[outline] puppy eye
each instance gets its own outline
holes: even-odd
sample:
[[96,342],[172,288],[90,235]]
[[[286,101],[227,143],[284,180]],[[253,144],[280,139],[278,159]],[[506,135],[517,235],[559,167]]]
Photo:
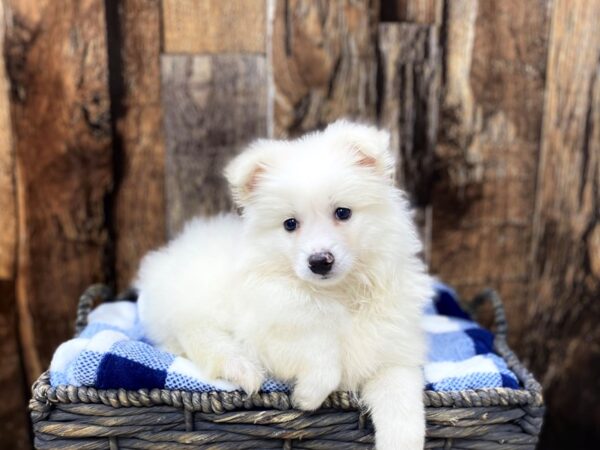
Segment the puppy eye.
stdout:
[[351,217],[352,213],[351,209],[342,207],[341,208],[337,208],[335,211],[335,215],[336,219],[343,221],[347,220]]
[[295,230],[298,226],[298,223],[296,219],[294,218],[289,218],[283,222],[283,225],[286,231],[291,232]]

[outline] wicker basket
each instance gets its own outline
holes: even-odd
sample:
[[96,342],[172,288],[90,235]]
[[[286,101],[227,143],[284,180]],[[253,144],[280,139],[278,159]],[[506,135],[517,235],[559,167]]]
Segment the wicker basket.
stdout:
[[[48,373],[43,373],[33,386],[30,408],[35,436],[35,447],[41,449],[123,449],[128,448],[175,449],[261,449],[272,448],[295,449],[373,449],[374,431],[368,416],[360,411],[355,396],[346,392],[334,392],[317,412],[309,413],[291,409],[288,395],[284,393],[261,393],[248,396],[241,392],[218,392],[204,393],[164,390],[102,390],[86,387],[62,386],[50,387]],[[426,406],[427,436],[426,448],[455,449],[534,449],[537,442],[544,410],[540,386],[506,344],[506,320],[500,300],[491,290],[483,296],[492,301],[495,310],[496,332],[495,346],[525,387],[521,390],[499,388],[453,392],[424,391],[424,401]],[[107,300],[111,296],[107,288],[97,285],[89,288],[80,298],[76,327],[78,334],[87,323],[87,315],[95,302]]]

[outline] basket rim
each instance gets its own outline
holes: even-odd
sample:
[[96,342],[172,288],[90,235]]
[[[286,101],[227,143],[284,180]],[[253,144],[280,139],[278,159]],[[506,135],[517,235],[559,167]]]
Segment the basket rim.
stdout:
[[[137,407],[172,406],[194,412],[214,413],[218,414],[235,410],[265,408],[283,410],[293,409],[288,393],[283,392],[261,392],[249,395],[241,391],[220,391],[202,392],[162,389],[141,389],[137,390],[115,389],[97,389],[93,387],[79,387],[68,385],[50,386],[50,372],[46,371],[33,383],[30,411],[42,413],[48,411],[56,404],[78,403],[103,404],[114,407]],[[491,301],[494,311],[496,332],[494,345],[496,350],[515,374],[524,387],[519,389],[499,388],[472,389],[459,391],[441,391],[423,390],[423,400],[426,408],[447,407],[488,407],[492,406],[511,407],[543,407],[542,389],[531,373],[527,370],[507,344],[507,325],[503,306],[499,296],[495,291],[488,289],[475,298],[474,304],[478,305],[485,301]],[[92,285],[80,297],[76,325],[76,335],[87,325],[87,316],[95,301],[99,300],[103,301],[111,298],[111,291],[104,285]],[[332,392],[321,408],[352,410],[361,409],[361,405],[355,393],[343,391]]]

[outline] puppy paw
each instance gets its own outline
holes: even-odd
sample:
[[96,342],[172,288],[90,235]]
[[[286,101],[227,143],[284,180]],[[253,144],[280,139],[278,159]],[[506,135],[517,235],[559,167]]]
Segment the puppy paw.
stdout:
[[226,359],[223,364],[223,374],[224,378],[240,386],[246,393],[251,394],[257,392],[260,388],[265,378],[263,372],[258,365],[246,357],[238,355]]
[[294,408],[306,411],[313,411],[319,408],[327,398],[330,392],[325,392],[320,389],[312,387],[313,386],[299,384],[295,387],[291,397],[292,404]]

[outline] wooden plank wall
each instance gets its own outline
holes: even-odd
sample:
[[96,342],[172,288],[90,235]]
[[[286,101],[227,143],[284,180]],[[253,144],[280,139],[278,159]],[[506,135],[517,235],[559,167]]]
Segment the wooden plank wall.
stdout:
[[[14,152],[12,145],[13,137],[10,114],[10,87],[4,63],[0,65],[0,353],[2,360],[0,367],[0,396],[2,403],[0,410],[0,448],[27,449],[29,444],[28,422],[25,409],[26,384],[25,374],[20,350],[18,320],[15,289],[17,238],[17,217]],[[5,5],[0,2],[0,48],[3,48],[7,22]]]
[[11,26],[6,29],[5,48],[11,87],[12,124],[15,136],[14,143],[19,230],[18,247],[17,297],[21,329],[21,342],[29,382],[47,365],[54,349],[60,341],[72,333],[72,323],[66,319],[72,316],[79,292],[93,279],[107,280],[107,249],[106,202],[113,180],[112,142],[103,1],[89,0],[65,4],[63,8],[56,8],[53,2],[6,1]]
[[110,226],[113,247],[114,281],[118,290],[125,289],[132,281],[140,259],[146,252],[158,246],[165,241],[166,220],[165,215],[165,146],[163,128],[163,113],[160,91],[160,60],[161,0],[110,0],[106,3],[108,45],[112,114],[115,183],[111,203],[112,220]]
[[504,297],[511,326],[511,343],[544,383],[549,409],[542,449],[599,446],[600,352],[598,331],[600,286],[600,6],[595,1],[574,0],[81,0],[57,8],[52,0],[0,0],[0,40],[5,62],[0,67],[0,350],[5,362],[0,370],[0,448],[28,448],[29,440],[25,410],[28,384],[48,363],[55,346],[69,336],[78,293],[90,282],[104,281],[121,290],[129,285],[142,255],[178,232],[189,217],[232,209],[221,170],[250,140],[262,136],[289,137],[322,127],[341,116],[376,122],[390,129],[398,159],[397,176],[417,208],[431,269],[467,297],[486,286],[496,287]]
[[546,448],[593,448],[598,446],[597,433],[599,428],[600,408],[598,401],[600,382],[600,257],[600,38],[598,28],[600,21],[600,2],[556,0],[552,14],[546,80],[546,91],[533,220],[531,255],[532,273],[525,317],[520,329],[519,346],[521,352],[543,383],[550,412],[542,445]]
[[529,272],[529,250],[531,243],[531,225],[535,188],[536,163],[539,146],[543,106],[548,23],[549,1],[530,1],[476,2],[469,0],[448,2],[446,26],[447,37],[445,83],[442,100],[438,154],[440,181],[434,186],[432,229],[432,268],[445,279],[452,280],[459,291],[469,297],[486,285],[496,286],[504,297],[511,299],[507,312],[511,323],[520,329],[525,306]]
[[275,95],[274,116],[274,132],[277,137],[295,136],[322,127],[340,117],[345,117],[374,121],[376,108],[376,39],[379,1],[368,0],[342,1],[314,0],[276,1],[272,43],[272,59]]
[[379,28],[380,69],[381,87],[380,94],[381,98],[378,122],[392,133],[391,146],[396,151],[398,161],[397,180],[411,195],[414,204],[421,207],[429,204],[430,200],[438,127],[441,68],[441,51],[437,26],[398,22],[381,24]]
[[[225,180],[220,176],[226,162],[251,140],[267,135],[268,77],[266,50],[267,24],[267,3],[263,0],[237,0],[229,2],[214,1],[200,2],[172,0],[163,0],[164,53],[162,57],[162,87],[166,134],[166,179],[168,236],[175,236],[187,219],[198,214],[208,215],[232,208]],[[241,33],[232,33],[231,30],[249,30],[250,38]]]
[[[12,135],[10,115],[9,88],[10,89],[4,64],[0,68],[0,209],[4,212],[0,217],[0,227],[3,231],[0,235],[0,280],[13,279],[15,271],[17,230],[16,215],[16,202],[14,180],[14,155],[12,151]],[[0,3],[0,46],[4,46],[5,27],[6,25],[4,5]]]
[[[420,77],[420,88],[406,91],[408,75],[402,46],[391,44],[399,33],[413,31],[402,41],[406,41],[432,22],[438,31],[444,59],[438,122],[421,121],[420,133],[438,125],[432,160],[429,141],[420,144],[410,163],[412,167],[424,159],[433,162],[433,173],[409,170],[403,182],[417,204],[426,197],[426,233],[432,271],[453,284],[467,297],[488,285],[497,288],[504,297],[511,329],[511,343],[543,383],[549,408],[540,449],[593,448],[598,442],[600,354],[598,330],[600,287],[600,260],[599,117],[600,34],[597,28],[599,5],[584,0],[572,2],[558,0],[498,2],[470,0],[445,1],[442,15],[430,14],[432,1],[397,1],[384,4],[381,17],[397,22],[379,26],[382,83],[380,121],[393,131],[401,155],[403,150],[402,138],[410,140],[414,134],[401,109],[405,103],[422,105],[425,112],[437,108],[435,95],[424,89],[427,77]],[[424,66],[435,50],[435,46],[417,59]],[[411,182],[410,175],[426,188],[424,198]],[[419,51],[420,45],[412,45],[411,52]]]

